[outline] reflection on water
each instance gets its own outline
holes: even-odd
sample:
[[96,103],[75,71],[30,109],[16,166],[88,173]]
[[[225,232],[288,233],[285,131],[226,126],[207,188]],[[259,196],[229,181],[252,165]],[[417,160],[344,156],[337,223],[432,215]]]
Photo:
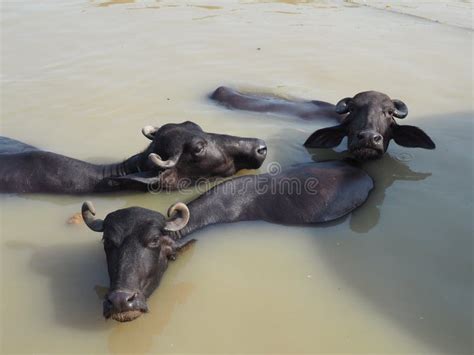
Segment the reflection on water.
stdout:
[[[125,324],[120,324],[116,326],[110,334],[108,340],[110,353],[146,353],[151,352],[154,338],[159,336],[170,321],[176,307],[186,302],[189,297],[192,293],[194,285],[188,282],[181,283],[176,283],[170,286],[166,294],[160,293],[153,297],[153,301],[149,305],[151,309],[150,313],[144,315],[137,319],[132,329]],[[130,339],[134,340],[132,343]]]
[[432,175],[429,173],[412,171],[407,163],[402,162],[397,158],[392,157],[390,154],[386,154],[383,158],[377,161],[373,161],[363,164],[363,167],[375,181],[375,186],[368,199],[364,205],[363,209],[356,210],[352,215],[350,225],[352,230],[359,233],[366,233],[371,229],[376,226],[380,217],[380,208],[384,202],[386,189],[392,186],[395,181],[421,181]]
[[[116,324],[112,331],[108,337],[108,348],[111,353],[147,353],[153,350],[153,346],[154,339],[159,338],[172,319],[173,315],[177,308],[186,303],[192,294],[195,288],[194,282],[184,281],[176,281],[179,277],[181,268],[188,266],[192,268],[193,258],[195,247],[189,247],[175,259],[177,260],[171,263],[162,280],[157,290],[147,302],[148,303],[149,313],[143,315],[135,321],[132,327],[126,324]],[[134,340],[132,343],[130,339]]]
[[[29,265],[33,273],[46,277],[47,286],[50,290],[51,297],[50,301],[53,306],[55,321],[62,327],[93,333],[112,328],[109,338],[109,348],[112,353],[126,353],[149,352],[153,341],[153,337],[160,335],[172,317],[175,307],[186,302],[193,290],[193,282],[175,282],[176,272],[172,271],[176,263],[178,268],[185,266],[191,259],[193,254],[193,248],[189,248],[179,257],[178,261],[171,263],[170,279],[166,275],[160,288],[165,288],[167,292],[157,292],[148,302],[150,312],[136,320],[133,327],[117,323],[105,321],[102,316],[102,302],[107,292],[108,277],[106,273],[105,255],[101,243],[88,243],[80,246],[74,245],[60,245],[44,247],[39,243],[8,241],[3,245],[9,250],[16,251],[28,251],[32,253]],[[101,284],[95,284],[99,279]]]
[[39,243],[28,243],[11,240],[5,243],[6,248],[14,250],[27,250],[33,252],[29,263],[32,273],[46,277],[46,282],[51,292],[51,302],[53,306],[55,319],[62,326],[89,332],[93,332],[105,328],[106,324],[101,320],[101,302],[97,302],[97,297],[94,291],[94,281],[98,279],[103,280],[102,284],[107,284],[107,276],[105,268],[105,259],[101,244],[99,241],[81,246],[64,245],[44,247]]
[[429,173],[412,171],[407,163],[412,159],[411,153],[405,152],[396,157],[391,156],[390,153],[386,153],[381,159],[360,163],[351,160],[350,155],[346,152],[338,152],[331,150],[310,149],[317,152],[312,157],[313,161],[320,162],[330,160],[340,160],[347,159],[360,166],[374,179],[374,188],[371,192],[367,200],[362,207],[354,211],[351,216],[350,226],[353,231],[360,233],[366,233],[371,229],[376,226],[380,218],[380,208],[384,202],[386,189],[393,185],[397,181],[421,181],[432,175]]
[[[364,167],[375,179],[375,189],[366,204],[351,215],[351,230],[366,233],[360,238],[340,238],[337,243],[344,244],[346,248],[335,248],[331,241],[324,239],[316,239],[322,248],[321,255],[337,275],[389,318],[400,323],[403,328],[427,343],[435,345],[439,351],[449,353],[469,353],[472,336],[472,296],[474,292],[472,274],[472,230],[469,222],[472,211],[472,198],[461,211],[457,206],[470,188],[471,180],[458,180],[467,166],[472,166],[472,157],[464,157],[463,152],[470,147],[470,133],[460,131],[464,128],[472,127],[472,113],[433,117],[424,121],[426,130],[435,134],[438,150],[427,153],[414,150],[406,153],[406,148],[391,147],[398,159],[388,156],[379,161],[364,163]],[[431,167],[432,173],[413,172],[407,164],[418,164],[424,159],[423,168]],[[447,156],[443,147],[451,147]],[[453,202],[440,201],[447,196]],[[452,142],[458,142],[454,148]]]

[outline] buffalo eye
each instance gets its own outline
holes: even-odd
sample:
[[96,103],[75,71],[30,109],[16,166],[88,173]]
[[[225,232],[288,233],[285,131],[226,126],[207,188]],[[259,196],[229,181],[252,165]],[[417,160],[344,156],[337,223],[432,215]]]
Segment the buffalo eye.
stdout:
[[389,117],[387,118],[392,118],[394,113],[394,109],[393,108],[389,108],[388,110],[387,108],[386,115],[387,116]]
[[155,236],[151,238],[147,241],[147,247],[153,249],[158,248],[160,245],[160,236]]
[[196,156],[199,156],[204,154],[205,147],[205,143],[203,142],[198,142],[200,143],[196,143],[192,148],[192,154]]

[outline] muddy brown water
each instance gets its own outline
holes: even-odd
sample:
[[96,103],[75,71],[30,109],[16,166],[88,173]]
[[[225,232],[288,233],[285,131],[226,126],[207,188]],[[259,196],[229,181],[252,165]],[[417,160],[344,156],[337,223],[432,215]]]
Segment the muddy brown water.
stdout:
[[[139,129],[144,125],[193,120],[209,131],[263,138],[269,145],[269,156],[262,172],[275,160],[283,166],[335,156],[325,151],[307,151],[300,145],[310,133],[324,124],[302,122],[286,117],[227,111],[207,101],[206,94],[223,84],[250,90],[333,102],[362,90],[375,89],[405,101],[411,112],[403,123],[418,125],[427,131],[438,145],[436,151],[402,148],[393,144],[385,158],[365,165],[377,184],[367,203],[352,215],[332,223],[315,227],[286,227],[257,222],[212,227],[197,233],[198,243],[170,265],[161,285],[149,301],[150,313],[129,324],[102,320],[100,303],[108,282],[100,237],[83,226],[70,226],[65,223],[85,199],[93,199],[100,216],[122,207],[137,205],[165,212],[172,202],[191,199],[193,195],[127,193],[97,196],[1,195],[1,348],[3,353],[402,353],[472,353],[473,313],[472,177],[472,30],[422,18],[361,6],[352,1],[188,1],[179,4],[169,1],[49,1],[2,1],[2,87],[1,134],[50,150],[83,159],[108,162],[122,159],[139,151],[147,144]],[[451,7],[467,6],[465,1],[448,1]]]

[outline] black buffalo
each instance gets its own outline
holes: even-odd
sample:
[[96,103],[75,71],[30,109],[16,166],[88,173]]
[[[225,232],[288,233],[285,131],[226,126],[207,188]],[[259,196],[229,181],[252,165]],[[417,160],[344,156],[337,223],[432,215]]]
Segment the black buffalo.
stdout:
[[150,126],[144,127],[142,132],[151,142],[145,150],[117,164],[103,165],[93,164],[50,152],[44,151],[14,140],[0,137],[0,192],[12,192],[29,193],[36,192],[76,194],[94,192],[107,192],[121,190],[144,190],[152,188],[158,190],[166,189],[171,190],[190,185],[200,178],[225,177],[230,176],[241,169],[255,169],[260,167],[266,156],[267,149],[264,140],[238,137],[204,132],[197,124],[188,121],[180,124],[167,124],[159,128]]
[[335,106],[329,103],[320,101],[302,101],[292,100],[266,95],[244,94],[226,87],[220,87],[211,95],[212,99],[230,108],[251,111],[293,115],[308,120],[334,119],[340,122],[339,125],[315,131],[306,141],[304,145],[309,148],[333,148],[340,144],[343,138],[347,136],[348,150],[358,159],[363,160],[379,158],[385,153],[392,139],[401,146],[434,149],[435,145],[429,136],[418,127],[407,125],[399,125],[395,120],[405,118],[408,114],[408,108],[401,100],[391,99],[385,94],[375,91],[362,92],[352,97],[342,99]]
[[342,162],[330,162],[326,163],[311,163],[299,165],[275,174],[249,175],[231,179],[216,186],[187,205],[179,203],[170,208],[167,220],[158,212],[137,207],[122,209],[108,214],[104,220],[96,219],[94,209],[90,202],[83,203],[82,214],[87,225],[94,231],[102,232],[110,281],[110,288],[104,303],[104,317],[122,321],[131,321],[147,311],[146,300],[157,286],[168,264],[184,246],[194,241],[187,236],[191,233],[208,225],[251,220],[262,220],[274,223],[297,225],[317,223],[330,221],[346,215],[363,203],[373,187],[373,181],[363,170]]
[[178,203],[172,206],[168,212],[171,217],[167,219],[159,213],[145,208],[135,207],[118,210],[107,215],[104,220],[94,219],[95,211],[93,205],[89,202],[85,202],[82,207],[82,215],[86,224],[94,231],[103,233],[103,242],[107,260],[108,271],[110,280],[110,287],[103,305],[103,313],[105,318],[111,318],[121,322],[130,321],[148,311],[146,300],[157,287],[168,264],[169,260],[174,260],[179,251],[194,240],[180,241],[172,237],[172,233],[180,230],[188,223],[190,212],[184,203]]

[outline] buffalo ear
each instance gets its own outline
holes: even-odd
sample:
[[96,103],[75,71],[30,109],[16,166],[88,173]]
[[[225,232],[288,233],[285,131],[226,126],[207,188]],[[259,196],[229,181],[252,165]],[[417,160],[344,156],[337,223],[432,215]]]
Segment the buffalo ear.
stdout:
[[424,131],[417,127],[408,125],[393,125],[392,137],[398,145],[406,147],[417,147],[427,149],[435,149],[435,144],[432,140]]
[[191,239],[189,240],[181,241],[176,243],[176,250],[179,252],[185,251],[186,250],[191,246],[198,240],[195,239]]
[[[189,240],[179,241],[172,241],[171,246],[163,247],[162,248],[162,252],[164,252],[166,256],[169,260],[176,260],[177,254],[182,252],[185,251],[197,241],[196,239],[187,239]],[[164,237],[167,238],[169,237]]]
[[310,148],[332,148],[338,146],[346,135],[347,134],[345,126],[341,125],[336,126],[322,129],[316,131],[305,141],[304,146]]

